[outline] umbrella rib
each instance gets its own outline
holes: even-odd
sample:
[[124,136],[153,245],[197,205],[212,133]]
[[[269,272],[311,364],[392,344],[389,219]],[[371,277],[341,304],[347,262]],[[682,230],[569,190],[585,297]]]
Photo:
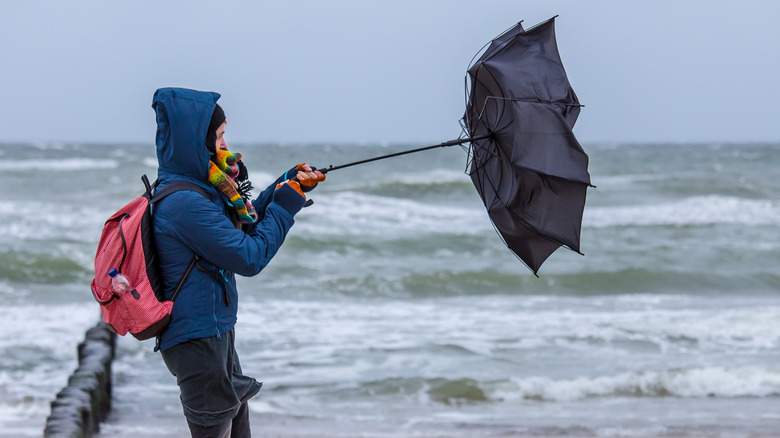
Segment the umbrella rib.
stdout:
[[513,251],[511,249],[498,228],[495,224],[493,220],[488,216],[496,234],[497,234],[504,245],[509,251],[512,254],[519,260],[539,279],[538,270],[533,269],[530,265],[517,254]]
[[525,29],[524,33],[528,33],[535,30],[540,27],[549,22],[552,21],[560,15],[555,15],[549,19],[539,23],[527,29]]
[[485,44],[477,51],[470,61],[466,69],[466,71],[473,67],[474,60],[476,59],[478,55],[496,39],[514,27],[514,25],[506,30],[501,34]]
[[493,96],[487,96],[486,99],[506,100],[513,101],[536,103],[555,105],[559,105],[581,107],[585,107],[585,105],[578,103],[568,103],[564,100],[554,100],[556,101],[548,100],[542,100],[537,97],[521,98],[512,98]]
[[[514,25],[509,27],[484,45],[477,51],[470,61],[466,69],[467,71],[471,69],[474,65],[474,61],[480,53],[482,53],[484,49],[497,40],[505,35],[513,29],[523,24],[524,20],[520,20],[519,22]],[[511,39],[504,42],[493,50],[493,52],[487,57],[492,57],[494,54],[512,41]],[[522,28],[520,33],[524,33],[527,31]],[[538,24],[534,26],[535,28]]]
[[[515,220],[536,233],[538,236],[555,244],[566,248],[581,255],[585,255],[581,252],[573,249],[571,246],[564,242],[537,229],[520,216],[516,215],[511,209],[507,211]],[[516,257],[520,260],[538,277],[537,271],[536,271],[517,254],[510,250]],[[508,247],[508,245],[506,241],[491,218],[491,223],[504,244]],[[500,200],[496,187],[493,184],[491,179],[488,182],[496,198]],[[480,190],[480,193],[484,192],[484,186],[481,179],[477,179]],[[483,198],[483,204],[489,209]],[[506,204],[503,201],[502,204]]]
[[[499,83],[498,79],[495,76],[489,69],[485,68],[485,71],[493,81],[497,84]],[[502,120],[504,116],[505,108],[504,110],[503,106],[498,114],[497,120]],[[501,96],[495,96],[495,98],[506,99],[505,95],[503,90],[499,87],[500,93],[501,91]],[[482,111],[480,111],[480,119],[487,106],[487,97],[483,106]],[[484,87],[484,82],[480,81],[480,82]],[[489,88],[486,85],[485,88]],[[487,96],[490,97],[492,96]]]
[[[536,233],[540,237],[553,243],[560,247],[564,247],[581,255],[585,255],[584,254],[573,249],[567,244],[558,239],[543,232],[534,227],[523,218],[517,215],[509,208],[508,212],[515,220]],[[509,247],[506,241],[491,218],[491,223],[505,246]],[[520,260],[538,277],[537,270],[535,270],[518,255],[510,250],[516,257]],[[488,181],[493,192],[499,200],[497,188],[492,184],[492,181]],[[478,179],[480,188],[484,189],[481,183],[481,179]],[[483,203],[489,212],[489,208],[485,203],[483,198]]]
[[[526,221],[509,210],[509,212],[516,220],[542,237],[553,243],[563,246],[579,254],[585,255],[579,251],[574,250],[571,246],[564,242],[539,230]],[[503,157],[500,156],[500,150],[498,155],[493,154],[499,159],[507,163],[512,167],[524,169],[538,173],[552,178],[561,179],[572,182],[583,184],[585,184],[578,181],[574,181],[564,178],[545,174],[532,169],[514,165]],[[507,207],[506,203],[499,195],[497,187],[493,184],[493,180],[489,179],[488,183],[496,199],[498,199],[502,203],[504,207]],[[478,178],[480,188],[480,192],[484,192],[484,187],[481,183],[482,181]],[[483,203],[488,210],[490,209],[483,197]]]
[[[499,35],[489,42],[491,43],[500,38],[506,34],[511,30],[518,26],[521,26],[524,20],[521,20],[516,24],[507,29]],[[495,48],[494,49],[490,56],[491,57],[501,50],[513,41],[513,39],[508,39],[510,40],[505,41]],[[521,32],[517,35],[524,34],[528,30],[521,28]]]
[[[573,250],[570,246],[565,243],[554,237],[544,233],[533,226],[521,217],[516,215],[510,209],[509,212],[516,220],[546,239],[554,243],[558,244],[578,253],[582,254],[581,252]],[[492,180],[489,180],[490,187],[497,199],[499,199],[504,206],[507,207],[505,202],[498,195],[498,191]],[[485,207],[489,209],[490,207],[485,204]],[[560,178],[552,176],[550,177],[556,178]],[[499,157],[500,160],[504,158]],[[510,166],[513,165],[509,162]],[[513,167],[519,167],[518,165]]]
[[[491,96],[486,96],[484,103],[478,117],[479,121],[483,122],[483,123],[490,134],[493,135],[495,131],[500,131],[511,125],[513,122],[509,121],[503,126],[496,127],[495,129],[490,129],[489,125],[483,120],[483,116],[487,107],[487,103]],[[503,115],[503,108],[502,113],[500,117],[498,117],[499,121]],[[494,98],[497,99],[507,99],[505,98]]]
[[[517,35],[527,35],[535,31],[542,26],[558,17],[560,15],[556,15],[549,19],[539,23],[529,28],[525,29]],[[502,45],[496,48],[490,56],[491,58],[497,54],[514,40],[510,39],[502,44]],[[511,28],[506,31],[497,37],[496,39],[502,36],[512,28]],[[523,23],[522,21],[517,24]]]
[[517,215],[512,211],[510,209],[509,214],[515,219],[535,232],[541,237],[551,242],[559,245],[579,254],[584,256],[585,255],[581,252],[573,249],[571,246],[555,237],[545,233],[537,229],[531,225],[521,217]]
[[[478,150],[483,151],[491,155],[496,158],[503,160],[503,158],[499,156],[493,151],[487,148],[482,146],[478,146],[477,148]],[[478,168],[484,167],[488,160],[484,160],[481,165],[478,166]],[[472,142],[470,147],[474,150],[474,143]],[[511,164],[511,162],[504,160],[510,164]],[[472,149],[472,154],[474,153]],[[474,172],[469,172],[472,173]]]
[[[501,156],[496,154],[495,152],[485,147],[481,147],[480,149],[507,163],[511,166],[522,169],[524,169],[535,172],[539,174],[572,182],[577,183],[585,184],[592,188],[596,188],[596,186],[590,183],[550,174],[541,171],[537,169],[530,168],[525,166],[520,166]],[[493,130],[487,125],[482,118],[482,114],[480,114],[480,118],[478,120],[484,124],[489,133],[490,133],[491,137],[495,135]],[[471,144],[473,148],[473,143],[471,143]]]
[[[531,171],[544,176],[549,177],[580,184],[584,184],[592,188],[596,188],[596,186],[590,183],[550,174],[529,167],[517,165],[506,158],[500,155],[495,151],[483,146],[478,146],[478,149],[483,152],[487,153],[515,168]],[[482,164],[477,167],[479,168],[484,167],[488,160],[484,160]],[[473,141],[471,144],[471,148],[475,147]],[[475,169],[468,173],[472,173],[477,170]]]

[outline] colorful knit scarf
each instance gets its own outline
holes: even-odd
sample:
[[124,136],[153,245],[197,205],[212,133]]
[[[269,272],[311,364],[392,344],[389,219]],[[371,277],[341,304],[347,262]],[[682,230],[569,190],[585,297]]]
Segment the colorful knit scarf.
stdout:
[[238,186],[234,179],[238,176],[239,170],[238,161],[242,158],[241,154],[236,153],[232,153],[226,150],[218,150],[216,153],[216,164],[213,160],[209,162],[209,182],[226,196],[227,196],[237,215],[239,221],[243,224],[250,224],[256,222],[258,218],[253,206],[250,202],[242,197],[238,190]]

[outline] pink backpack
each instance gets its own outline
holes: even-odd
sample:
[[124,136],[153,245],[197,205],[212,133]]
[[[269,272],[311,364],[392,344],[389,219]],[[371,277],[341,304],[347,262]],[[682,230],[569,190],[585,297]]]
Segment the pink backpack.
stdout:
[[[158,184],[150,185],[145,174],[142,179],[146,189],[145,193],[124,206],[107,220],[102,231],[95,258],[95,276],[91,284],[92,294],[100,305],[104,321],[118,334],[123,336],[128,332],[138,339],[143,340],[157,336],[163,332],[169,323],[174,300],[199,259],[197,253],[177,285],[170,301],[164,301],[162,282],[159,270],[152,226],[152,205],[172,193],[183,190],[196,191],[210,200],[210,193],[196,184],[181,180],[174,181],[152,195],[152,189]],[[114,268],[129,280],[134,293],[121,293],[114,290],[109,272]]]

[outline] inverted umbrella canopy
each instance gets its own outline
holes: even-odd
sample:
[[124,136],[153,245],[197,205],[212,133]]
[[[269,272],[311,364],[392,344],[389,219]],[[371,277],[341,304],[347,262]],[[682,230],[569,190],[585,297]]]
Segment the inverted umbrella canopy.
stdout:
[[588,171],[588,157],[571,132],[581,107],[565,73],[557,48],[553,18],[526,31],[519,23],[490,42],[481,56],[467,71],[471,86],[467,91],[468,101],[462,125],[466,136],[439,144],[413,149],[320,169],[324,173],[374,161],[436,148],[469,143],[469,173],[488,211],[489,217],[506,245],[536,274],[544,261],[558,248],[564,246],[580,254],[580,233],[587,188],[591,186]]
[[471,87],[463,121],[465,130],[472,140],[469,148],[470,162],[468,171],[488,211],[490,219],[509,248],[536,274],[544,261],[561,245],[580,253],[580,233],[587,188],[591,185],[587,169],[588,157],[571,132],[581,107],[568,80],[557,49],[553,18],[525,31],[519,23],[494,40],[480,58],[468,71]]

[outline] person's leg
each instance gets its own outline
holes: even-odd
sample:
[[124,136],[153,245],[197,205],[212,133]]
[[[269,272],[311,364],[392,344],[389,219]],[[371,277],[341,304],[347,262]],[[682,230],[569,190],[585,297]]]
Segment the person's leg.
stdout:
[[243,402],[237,414],[232,421],[232,429],[231,433],[230,438],[250,438],[251,434],[249,418],[248,402]]
[[205,426],[199,425],[187,420],[191,435],[192,438],[231,438],[235,435],[231,435],[232,424],[231,420],[214,426]]
[[232,349],[227,335],[220,338],[213,337],[191,340],[162,351],[162,357],[167,367],[176,378],[180,389],[180,400],[193,437],[229,437],[233,418],[240,408],[241,401],[236,395],[232,380]]

